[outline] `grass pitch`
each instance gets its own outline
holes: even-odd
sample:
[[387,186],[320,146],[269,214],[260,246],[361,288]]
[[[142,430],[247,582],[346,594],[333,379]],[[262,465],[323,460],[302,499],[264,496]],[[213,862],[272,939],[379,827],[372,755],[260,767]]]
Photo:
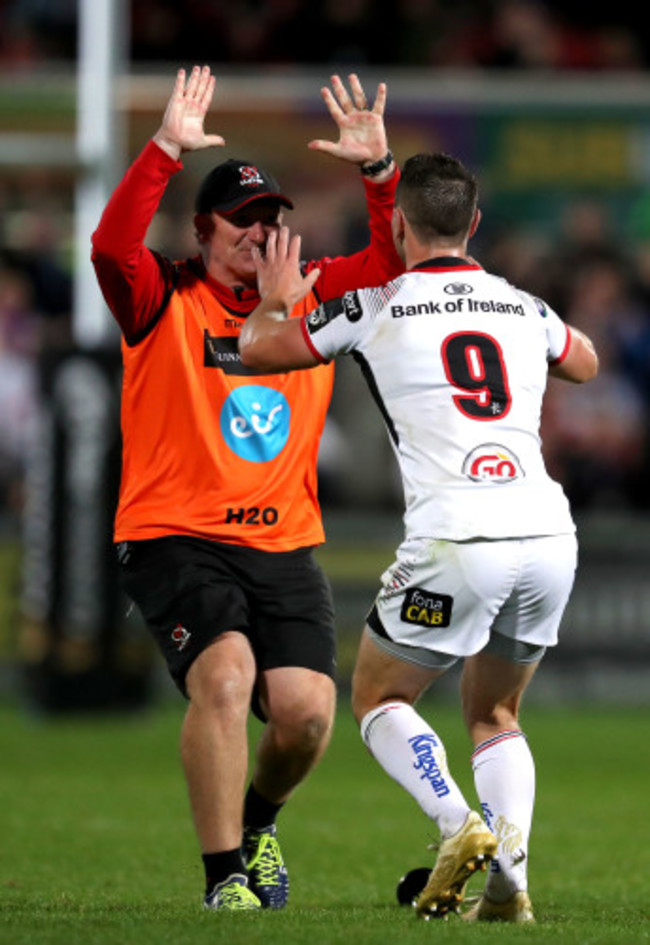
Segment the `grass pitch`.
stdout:
[[[292,882],[291,906],[279,913],[213,914],[201,911],[202,872],[191,826],[177,749],[182,707],[180,700],[131,718],[42,719],[10,707],[0,708],[0,941],[5,945],[141,945],[148,944],[308,945],[412,945],[428,942],[547,943],[551,945],[601,945],[650,942],[650,832],[647,803],[650,768],[647,710],[575,707],[550,710],[530,707],[523,719],[538,765],[538,800],[531,849],[531,892],[538,919],[536,926],[465,925],[453,916],[446,922],[423,922],[395,901],[395,882],[409,869],[433,862],[426,848],[436,834],[415,803],[395,785],[366,753],[343,699],[330,752],[281,815],[279,827]],[[430,700],[421,709],[446,742],[451,769],[472,803],[474,798],[469,761],[470,748],[455,708]],[[470,883],[470,892],[480,890],[482,877]]]

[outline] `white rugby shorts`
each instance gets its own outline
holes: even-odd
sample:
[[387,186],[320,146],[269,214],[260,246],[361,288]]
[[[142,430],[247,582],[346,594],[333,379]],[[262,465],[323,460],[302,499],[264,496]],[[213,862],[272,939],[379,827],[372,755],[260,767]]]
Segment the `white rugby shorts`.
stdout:
[[378,646],[402,659],[427,666],[449,667],[457,659],[476,654],[489,644],[492,652],[526,663],[526,652],[543,654],[545,648],[557,644],[559,626],[572,589],[577,562],[577,543],[574,533],[552,536],[459,542],[429,539],[410,539],[400,545],[396,560],[381,576],[382,586],[368,619],[371,636]]

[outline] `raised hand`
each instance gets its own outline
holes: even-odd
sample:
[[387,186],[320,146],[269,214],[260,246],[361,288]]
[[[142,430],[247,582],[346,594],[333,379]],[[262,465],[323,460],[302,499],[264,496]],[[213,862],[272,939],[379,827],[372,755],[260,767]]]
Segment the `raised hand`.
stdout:
[[205,133],[204,128],[205,117],[213,98],[216,82],[208,66],[194,66],[186,82],[186,73],[184,69],[178,70],[173,91],[166,108],[160,128],[152,139],[176,161],[183,152],[225,145],[225,139],[219,135]]
[[339,142],[317,139],[310,141],[308,147],[313,150],[319,150],[355,164],[373,163],[384,158],[388,150],[384,118],[387,90],[385,83],[379,83],[374,104],[371,109],[360,81],[356,74],[349,74],[350,94],[346,89],[340,77],[336,74],[331,77],[332,91],[327,87],[321,88],[321,93],[331,115],[339,129]]
[[276,305],[287,313],[309,293],[320,274],[320,269],[313,269],[307,276],[303,276],[300,267],[301,236],[297,235],[290,237],[288,226],[281,226],[278,232],[272,230],[268,236],[264,253],[257,247],[253,247],[253,256],[257,272],[258,287],[261,298],[272,305]]

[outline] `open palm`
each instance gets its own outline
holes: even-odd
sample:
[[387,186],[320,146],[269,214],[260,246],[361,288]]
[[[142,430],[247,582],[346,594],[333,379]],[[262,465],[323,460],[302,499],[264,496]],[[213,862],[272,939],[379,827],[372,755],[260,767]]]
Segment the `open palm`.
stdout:
[[339,76],[332,76],[332,90],[326,87],[322,88],[322,95],[327,107],[339,130],[339,141],[335,142],[319,139],[310,142],[309,147],[314,150],[321,150],[341,159],[359,164],[382,159],[388,150],[384,118],[386,99],[386,86],[382,82],[378,87],[374,105],[370,109],[363,88],[356,74],[349,75],[350,91],[349,94]]
[[185,69],[178,71],[173,91],[166,108],[160,128],[155,137],[158,144],[175,158],[185,151],[193,151],[226,144],[220,135],[206,134],[204,128],[205,117],[213,98],[216,82],[207,66],[201,68],[195,65],[186,81]]

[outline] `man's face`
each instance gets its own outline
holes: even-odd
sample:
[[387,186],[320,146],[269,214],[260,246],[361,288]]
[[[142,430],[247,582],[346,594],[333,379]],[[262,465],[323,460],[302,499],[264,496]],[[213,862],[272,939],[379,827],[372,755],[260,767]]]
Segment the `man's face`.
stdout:
[[197,219],[197,229],[202,236],[201,245],[206,269],[211,276],[228,286],[243,285],[249,288],[256,288],[257,277],[251,249],[256,246],[263,250],[270,232],[279,229],[282,219],[279,201],[262,198],[228,214],[221,214],[214,211],[209,215],[205,214]]

